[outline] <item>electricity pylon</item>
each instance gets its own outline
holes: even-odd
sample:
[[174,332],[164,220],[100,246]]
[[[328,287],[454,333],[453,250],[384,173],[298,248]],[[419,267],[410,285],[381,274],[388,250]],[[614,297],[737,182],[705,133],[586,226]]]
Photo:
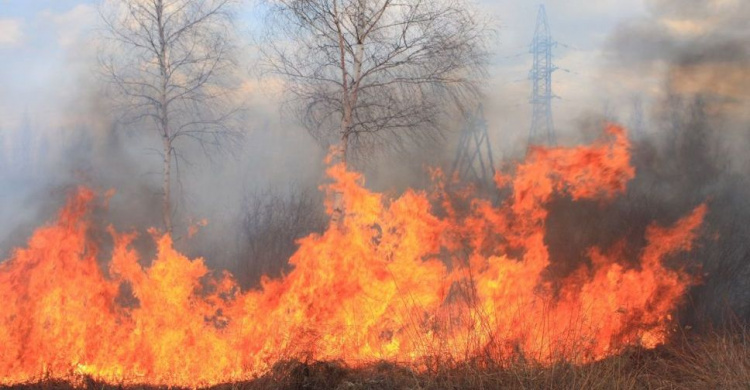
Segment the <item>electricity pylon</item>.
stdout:
[[532,117],[528,145],[541,144],[554,145],[556,141],[552,111],[552,100],[555,96],[552,91],[552,74],[557,68],[552,61],[552,50],[557,44],[552,37],[545,10],[543,3],[539,7],[534,37],[531,45],[530,52],[533,56],[533,66],[529,75],[532,85],[530,101],[532,108]]
[[472,181],[487,185],[492,189],[495,174],[494,163],[491,146],[488,134],[487,124],[484,117],[483,106],[480,104],[475,112],[467,115],[466,124],[461,135],[455,159],[452,166],[451,173],[452,177],[458,176],[459,179],[466,181]]

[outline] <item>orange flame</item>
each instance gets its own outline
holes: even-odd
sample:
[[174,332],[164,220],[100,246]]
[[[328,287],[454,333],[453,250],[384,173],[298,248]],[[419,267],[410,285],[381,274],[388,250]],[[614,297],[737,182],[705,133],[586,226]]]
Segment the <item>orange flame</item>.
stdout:
[[83,374],[114,383],[195,386],[252,378],[268,370],[275,362],[285,359],[342,360],[353,366],[384,359],[420,366],[429,358],[467,359],[481,354],[498,358],[525,358],[545,364],[562,358],[581,363],[604,358],[631,344],[652,347],[666,340],[673,312],[695,279],[684,272],[663,267],[664,256],[690,249],[707,209],[702,205],[670,227],[650,226],[637,268],[628,265],[615,250],[590,249],[591,266],[582,265],[555,287],[542,276],[550,261],[544,240],[548,201],[557,193],[577,199],[610,199],[622,192],[635,173],[629,162],[629,143],[622,128],[610,126],[607,139],[589,147],[534,149],[512,177],[498,175],[496,183],[511,186],[511,196],[499,208],[484,200],[473,200],[468,211],[458,213],[444,197],[443,210],[436,212],[431,194],[411,190],[394,200],[364,189],[361,175],[334,164],[327,172],[334,181],[325,190],[342,193],[347,213],[342,226],[303,238],[290,262],[294,269],[281,279],[263,279],[259,289],[241,292],[229,274],[214,276],[200,259],[191,260],[174,250],[170,236],[156,236],[159,252],[149,267],[141,266],[138,253],[130,247],[136,234],[120,234],[109,228],[115,241],[107,271],[97,263],[98,248],[87,236],[90,224],[87,212],[94,193],[81,188],[61,212],[56,222],[36,230],[25,249],[18,249],[0,267],[0,384],[14,384],[48,377],[73,380]]

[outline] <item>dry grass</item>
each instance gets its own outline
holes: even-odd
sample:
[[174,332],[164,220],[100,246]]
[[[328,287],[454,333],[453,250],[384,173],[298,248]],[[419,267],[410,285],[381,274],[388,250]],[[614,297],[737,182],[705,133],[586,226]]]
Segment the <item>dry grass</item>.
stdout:
[[613,389],[750,389],[750,341],[748,332],[744,330],[737,332],[722,332],[698,337],[682,334],[671,345],[652,350],[635,349],[597,363],[582,366],[560,363],[546,367],[527,363],[521,364],[498,364],[491,362],[468,362],[417,373],[407,368],[386,363],[381,363],[362,369],[350,370],[339,364],[325,363],[304,364],[297,362],[279,365],[269,374],[253,382],[220,386],[219,389],[350,389],[354,390],[387,389]]
[[[353,370],[340,362],[323,362],[305,363],[297,361],[280,362],[267,374],[253,381],[214,386],[216,390],[244,389],[249,390],[302,390],[447,389],[743,389],[750,389],[750,331],[744,325],[731,331],[711,332],[698,336],[685,332],[677,335],[670,344],[653,350],[633,349],[603,361],[581,366],[561,362],[551,366],[542,366],[529,363],[505,363],[490,361],[476,361],[437,365],[423,372],[418,372],[407,367],[384,362]],[[73,386],[60,380],[17,386],[28,389],[67,389]],[[81,383],[87,388],[105,389],[124,388],[100,383],[84,378]],[[154,389],[147,386],[127,386],[132,389]]]

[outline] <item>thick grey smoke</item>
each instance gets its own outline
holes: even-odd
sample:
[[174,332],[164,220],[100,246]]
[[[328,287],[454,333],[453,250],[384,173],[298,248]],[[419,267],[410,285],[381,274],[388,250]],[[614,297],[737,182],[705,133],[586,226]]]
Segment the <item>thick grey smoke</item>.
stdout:
[[[95,56],[87,51],[88,63],[76,68],[78,84],[55,103],[60,115],[45,121],[37,118],[35,107],[30,108],[28,124],[0,129],[5,149],[13,153],[0,153],[0,200],[0,256],[5,259],[12,248],[23,246],[33,230],[51,220],[70,192],[79,185],[89,186],[102,195],[109,189],[116,191],[105,209],[96,213],[98,235],[107,243],[106,226],[111,224],[120,231],[138,231],[141,237],[136,244],[145,251],[144,260],[149,260],[153,244],[146,228],[160,226],[160,156],[152,150],[161,141],[149,137],[148,122],[132,124],[120,122],[116,109],[111,107],[101,79],[97,77]],[[211,153],[207,156],[193,146],[187,145],[176,169],[176,215],[178,226],[175,236],[177,247],[193,256],[205,256],[210,265],[219,268],[235,268],[244,250],[243,223],[246,199],[272,186],[280,196],[287,196],[292,189],[300,187],[316,189],[321,179],[324,152],[312,142],[304,131],[281,116],[274,104],[273,91],[263,91],[244,66],[239,70],[247,75],[240,90],[256,88],[248,93],[248,108],[240,122],[245,138],[231,153]],[[196,234],[188,238],[189,227],[201,225],[207,222]],[[71,55],[80,54],[81,47],[73,47]]]
[[721,118],[734,131],[742,131],[743,135],[747,135],[747,124],[750,117],[748,110],[750,106],[750,25],[746,22],[750,16],[750,3],[743,1],[724,1],[714,0],[704,1],[652,0],[648,2],[652,14],[647,18],[634,20],[620,25],[609,39],[608,52],[611,61],[624,71],[645,76],[649,73],[663,75],[662,89],[657,93],[665,104],[653,108],[663,113],[675,102],[675,98],[668,102],[670,97],[700,97],[706,105],[708,115],[713,118]]
[[704,283],[693,292],[685,321],[704,323],[706,319],[723,321],[729,313],[750,320],[750,224],[750,159],[747,152],[750,148],[750,24],[750,3],[745,1],[652,0],[647,2],[651,15],[619,25],[608,41],[607,51],[613,67],[632,75],[657,75],[661,88],[654,92],[649,112],[651,121],[643,137],[637,140],[634,153],[637,177],[630,187],[627,199],[617,205],[622,222],[617,228],[638,230],[651,215],[665,222],[699,203],[707,201],[710,211],[703,241],[691,256],[701,260]]
[[636,65],[661,61],[672,63],[678,62],[683,65],[693,65],[702,64],[715,65],[726,63],[746,61],[750,47],[747,38],[750,28],[747,23],[747,17],[750,12],[750,4],[742,1],[690,0],[653,0],[646,2],[650,5],[651,17],[628,22],[618,27],[610,42],[615,49],[619,59],[625,61],[623,65]]

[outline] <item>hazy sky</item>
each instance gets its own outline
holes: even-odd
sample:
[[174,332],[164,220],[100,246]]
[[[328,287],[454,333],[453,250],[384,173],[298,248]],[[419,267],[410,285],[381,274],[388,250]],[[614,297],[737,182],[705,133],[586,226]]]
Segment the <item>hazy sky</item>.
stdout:
[[[61,102],[71,97],[79,83],[91,76],[85,67],[93,60],[87,39],[95,33],[97,17],[95,0],[0,0],[0,112],[0,127],[16,127],[26,110],[32,113],[36,124],[55,126],[60,119]],[[598,83],[602,45],[615,27],[624,21],[642,16],[647,12],[641,0],[551,0],[546,2],[551,27],[556,39],[562,44],[556,52],[556,62],[563,69],[556,74],[555,85],[556,93],[562,97],[556,104],[563,112],[576,107],[583,108],[590,103],[590,85]],[[517,111],[527,109],[528,82],[526,78],[530,64],[527,48],[532,35],[539,3],[523,0],[481,0],[478,4],[497,20],[499,41],[496,46],[497,55],[491,72],[493,81],[489,92],[495,101],[489,105],[497,110],[510,109]],[[253,21],[256,11],[249,1],[240,14],[246,25]],[[561,122],[565,121],[565,115],[561,113]]]
[[[553,76],[553,90],[560,98],[553,102],[557,133],[574,132],[582,116],[608,111],[626,124],[630,117],[633,98],[643,96],[646,105],[665,90],[665,67],[672,59],[667,57],[691,49],[701,42],[707,47],[720,47],[710,42],[749,33],[745,27],[750,8],[745,0],[547,0],[545,4],[551,29],[559,45],[554,53],[554,60],[559,69]],[[80,91],[95,80],[91,70],[95,62],[95,46],[91,41],[99,22],[96,7],[97,0],[0,0],[0,129],[17,129],[27,111],[35,128],[50,132],[86,119],[86,110],[77,113]],[[475,0],[482,12],[494,18],[498,34],[487,89],[486,113],[494,144],[514,149],[525,142],[530,119],[528,72],[532,64],[527,47],[532,38],[539,2],[524,0]],[[252,5],[257,0],[245,0],[240,12],[240,38],[246,38],[244,49],[252,51],[250,31],[258,28],[259,8]],[[270,114],[277,111],[272,99],[267,98],[267,89],[252,82],[249,62],[247,66],[250,105],[257,112]],[[705,54],[702,46],[698,45],[698,55]]]

